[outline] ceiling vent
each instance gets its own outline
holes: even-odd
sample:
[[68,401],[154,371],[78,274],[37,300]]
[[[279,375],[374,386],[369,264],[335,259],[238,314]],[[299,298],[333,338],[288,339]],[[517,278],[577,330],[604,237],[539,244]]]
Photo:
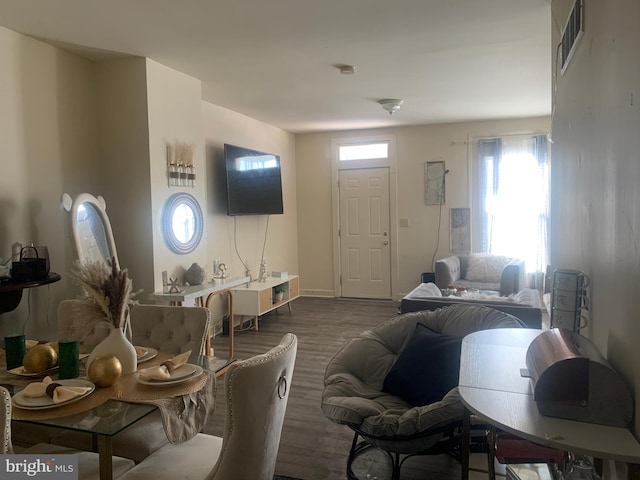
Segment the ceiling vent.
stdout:
[[563,74],[568,66],[570,59],[571,59],[584,32],[584,15],[583,6],[584,0],[575,0],[568,19],[563,30],[561,44],[561,73]]

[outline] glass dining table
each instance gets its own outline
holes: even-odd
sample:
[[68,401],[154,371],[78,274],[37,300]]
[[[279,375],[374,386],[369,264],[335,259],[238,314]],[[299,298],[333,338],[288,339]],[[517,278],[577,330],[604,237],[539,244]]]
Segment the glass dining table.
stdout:
[[[212,412],[215,405],[215,381],[216,373],[228,365],[228,361],[221,361],[200,355],[190,355],[188,363],[201,367],[203,375],[186,383],[182,390],[178,391],[173,387],[151,387],[137,384],[133,374],[121,377],[114,386],[97,389],[88,398],[94,396],[92,403],[81,404],[82,400],[70,405],[62,406],[46,410],[28,411],[13,407],[12,422],[16,422],[88,433],[92,439],[92,451],[98,452],[100,480],[111,480],[113,475],[112,466],[113,449],[112,438],[118,433],[129,428],[135,428],[136,423],[159,408],[165,421],[165,402],[173,398],[200,392],[199,402],[210,403],[207,407]],[[12,396],[20,392],[29,382],[40,379],[29,378],[27,382],[22,376],[15,378],[1,365],[0,384],[9,390]],[[157,361],[152,363],[158,364],[171,355],[159,353]],[[181,440],[192,433],[180,432]],[[183,424],[182,419],[177,419],[173,426]],[[196,414],[194,409],[189,409],[190,414]],[[81,410],[74,413],[66,414],[75,410]],[[4,361],[3,353],[0,357]]]
[[[92,438],[92,451],[98,452],[100,480],[109,480],[113,479],[112,466],[112,437],[118,433],[130,427],[143,418],[159,408],[155,405],[143,403],[134,403],[110,399],[103,404],[86,411],[67,416],[54,418],[42,418],[35,420],[18,420],[14,419],[11,421],[35,425],[53,427],[66,430],[71,430],[90,434]],[[12,395],[15,387],[5,385]]]

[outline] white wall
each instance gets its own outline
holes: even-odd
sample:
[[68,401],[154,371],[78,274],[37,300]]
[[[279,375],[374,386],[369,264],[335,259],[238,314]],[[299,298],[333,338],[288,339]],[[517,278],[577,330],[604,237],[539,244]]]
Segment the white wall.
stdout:
[[52,270],[62,274],[62,280],[47,287],[25,290],[20,306],[13,312],[0,316],[0,335],[12,332],[24,331],[33,338],[53,338],[55,330],[55,311],[60,300],[75,295],[76,288],[69,279],[68,273],[72,260],[66,213],[60,209],[61,193],[75,194],[97,185],[98,179],[94,168],[97,158],[97,136],[96,131],[94,65],[88,61],[33,39],[0,27],[0,142],[0,256],[6,260],[10,255],[12,242],[33,243],[48,246]]
[[[229,267],[228,276],[245,276],[244,262],[248,266],[254,280],[258,277],[263,250],[269,272],[276,270],[297,274],[299,270],[298,264],[297,211],[295,148],[295,136],[280,129],[227,109],[207,102],[202,102],[202,112],[205,147],[206,175],[199,181],[206,186],[206,200],[203,204],[206,217],[207,252],[208,264],[204,266],[208,274],[212,274],[214,258],[219,260]],[[283,190],[284,214],[267,216],[243,216],[231,217],[226,215],[226,191],[223,149],[225,143],[231,144],[279,155],[281,160]],[[228,311],[223,297],[215,297],[210,304],[215,331],[220,330],[221,317]]]
[[[292,274],[298,274],[298,246],[297,233],[298,215],[296,185],[295,136],[273,126],[207,102],[203,102],[202,109],[206,147],[207,183],[207,209],[208,259],[219,259],[227,265],[232,276],[244,275],[243,262],[247,263],[254,278],[258,277],[263,248],[269,272],[274,270],[287,271]],[[284,215],[231,217],[226,215],[225,178],[223,147],[225,143],[231,144],[279,155],[281,160],[284,208]],[[265,246],[265,232],[268,217],[268,231]]]
[[97,98],[98,107],[95,113],[99,128],[99,166],[100,184],[90,193],[103,195],[112,227],[120,265],[128,269],[135,290],[143,289],[145,293],[153,291],[153,261],[149,150],[149,129],[147,109],[147,79],[145,58],[128,58],[96,64]]
[[[636,23],[640,15],[640,3],[636,0],[621,0],[614,2],[585,0],[585,33],[564,75],[557,74],[557,92],[555,112],[552,123],[552,196],[551,255],[554,266],[583,270],[591,279],[591,303],[589,328],[581,332],[590,337],[632,388],[636,401],[636,412],[640,412],[640,351],[637,344],[640,339],[640,317],[638,306],[638,280],[640,273],[640,93],[640,31]],[[552,3],[553,31],[553,45],[558,45],[560,28],[565,23],[572,1],[559,0]],[[640,415],[635,415],[635,434],[640,438]]]
[[[63,299],[76,297],[78,291],[68,275],[74,259],[66,215],[59,206],[62,193],[91,192],[105,197],[122,267],[128,268],[136,289],[144,288],[144,294],[161,289],[161,270],[180,278],[193,261],[202,265],[211,277],[214,257],[226,262],[233,276],[245,274],[237,254],[232,232],[238,231],[237,249],[257,277],[265,234],[266,216],[239,217],[235,226],[233,217],[226,216],[226,199],[218,197],[219,188],[222,146],[226,142],[279,154],[282,161],[285,214],[270,217],[265,253],[269,269],[298,273],[297,220],[294,150],[294,136],[277,128],[202,101],[200,81],[146,58],[128,58],[95,63],[33,39],[0,27],[0,152],[4,175],[0,176],[0,257],[7,258],[14,242],[48,245],[53,270],[61,274],[63,280],[48,287],[29,290],[16,312],[1,315],[0,335],[25,329],[35,338],[55,338],[56,305]],[[161,214],[166,198],[178,191],[189,191],[201,204],[205,219],[205,233],[200,246],[190,255],[177,255],[168,250],[161,233]],[[194,189],[168,188],[166,176],[166,144],[178,141],[193,144],[197,183]]]
[[101,193],[107,201],[107,212],[110,217],[121,265],[128,269],[134,283],[134,290],[143,289],[140,299],[144,301],[147,295],[162,288],[161,272],[166,269],[169,276],[182,278],[186,269],[195,262],[206,266],[206,235],[194,252],[184,255],[175,254],[167,246],[162,235],[162,213],[165,202],[175,192],[189,192],[205,207],[205,188],[201,182],[194,188],[168,187],[166,146],[177,141],[193,144],[196,173],[202,178],[205,173],[201,110],[201,86],[198,80],[145,58],[127,58],[97,64],[99,110]]
[[392,129],[347,131],[296,135],[296,148],[298,207],[298,229],[301,287],[302,294],[333,296],[333,242],[331,196],[332,161],[331,154],[331,140],[336,139],[392,134],[396,139],[397,165],[397,219],[408,219],[408,227],[396,226],[399,257],[392,260],[392,267],[397,270],[397,284],[391,286],[393,297],[399,299],[418,284],[422,272],[432,271],[431,262],[438,240],[437,230],[439,206],[424,205],[424,163],[428,161],[445,161],[450,172],[446,178],[446,202],[442,210],[440,238],[436,259],[449,256],[449,208],[470,207],[469,188],[469,146],[466,141],[471,137],[502,135],[520,133],[547,133],[551,123],[548,117],[526,119],[433,125]]
[[[202,208],[206,226],[208,222],[206,208],[206,168],[202,119],[201,81],[155,62],[147,59],[147,72],[149,135],[149,173],[146,178],[151,188],[151,209],[147,216],[151,224],[149,233],[152,237],[152,243],[148,246],[153,252],[153,262],[150,266],[155,292],[162,289],[161,271],[167,270],[169,276],[183,278],[184,273],[193,263],[197,263],[205,269],[208,263],[208,237],[206,229],[200,244],[192,253],[182,255],[172,252],[168,247],[162,235],[162,213],[166,200],[175,193],[185,192],[194,196]],[[167,168],[166,145],[181,142],[193,145],[193,162],[197,178],[195,187],[169,187],[167,180]]]

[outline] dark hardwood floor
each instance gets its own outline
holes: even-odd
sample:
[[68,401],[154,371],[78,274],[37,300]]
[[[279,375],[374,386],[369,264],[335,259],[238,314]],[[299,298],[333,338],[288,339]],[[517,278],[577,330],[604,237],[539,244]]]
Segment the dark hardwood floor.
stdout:
[[[394,302],[301,297],[293,302],[291,314],[286,307],[260,318],[259,331],[249,330],[236,334],[235,350],[237,358],[246,358],[266,351],[278,343],[284,333],[291,332],[298,336],[298,352],[276,467],[276,474],[294,477],[306,480],[345,479],[346,460],[353,436],[348,427],[332,423],[322,414],[320,406],[324,374],[327,363],[346,341],[360,333],[397,315],[398,303]],[[432,479],[445,480],[460,478],[460,464],[448,456],[411,458],[402,469],[402,480]],[[372,452],[357,462],[356,473],[363,479],[390,479],[387,457],[379,452]],[[215,412],[208,422],[204,432],[222,436],[225,406],[223,396],[218,394]],[[228,350],[228,337],[219,336],[214,341],[215,355],[225,356]]]

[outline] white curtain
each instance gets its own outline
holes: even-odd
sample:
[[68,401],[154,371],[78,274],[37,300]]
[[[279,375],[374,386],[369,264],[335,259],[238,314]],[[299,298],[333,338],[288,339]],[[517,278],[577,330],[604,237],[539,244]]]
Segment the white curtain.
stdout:
[[547,230],[549,210],[549,164],[547,139],[545,135],[538,136],[493,138],[480,140],[478,144],[478,168],[479,178],[477,203],[478,207],[480,251],[519,258],[525,260],[528,272],[544,272],[548,261],[548,247]]

